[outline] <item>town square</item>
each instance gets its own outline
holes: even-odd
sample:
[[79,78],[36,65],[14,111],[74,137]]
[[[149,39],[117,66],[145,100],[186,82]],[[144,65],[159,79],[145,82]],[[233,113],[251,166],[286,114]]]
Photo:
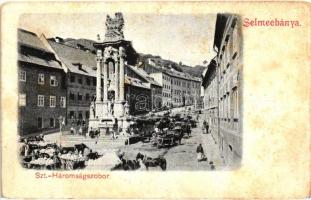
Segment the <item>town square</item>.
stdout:
[[[242,77],[241,22],[238,16],[230,14],[207,15],[208,23],[203,20],[210,27],[208,41],[209,56],[205,55],[198,59],[190,48],[184,50],[185,61],[174,57],[174,52],[165,52],[154,55],[147,52],[138,52],[135,46],[135,41],[127,37],[126,30],[136,31],[127,21],[126,14],[117,12],[105,15],[100,22],[104,27],[101,33],[92,33],[97,36],[94,40],[83,38],[77,39],[46,35],[45,33],[26,29],[31,27],[22,24],[18,32],[19,113],[19,152],[21,164],[26,169],[71,170],[81,169],[90,170],[121,170],[130,171],[137,170],[152,171],[181,170],[229,170],[239,167],[242,159],[242,90],[241,83]],[[194,24],[198,19],[187,17],[178,19],[179,16],[148,16],[156,21],[174,20],[183,27],[186,21],[199,29],[204,28]],[[171,33],[161,32],[163,40],[172,37]],[[186,59],[190,54],[196,64]],[[194,41],[201,45],[203,41]],[[182,36],[175,36],[176,40]]]

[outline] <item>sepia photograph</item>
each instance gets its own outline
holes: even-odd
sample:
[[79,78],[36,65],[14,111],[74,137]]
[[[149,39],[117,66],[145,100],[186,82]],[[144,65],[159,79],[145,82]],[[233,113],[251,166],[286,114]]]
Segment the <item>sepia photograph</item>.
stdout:
[[240,167],[242,158],[242,107],[243,81],[242,64],[242,42],[241,20],[238,15],[229,13],[190,15],[185,14],[175,15],[139,14],[116,12],[92,14],[24,14],[19,18],[18,36],[18,91],[19,95],[18,106],[18,153],[21,166],[26,169],[43,170],[81,170],[164,171],[183,170],[187,171],[216,170],[235,170]]

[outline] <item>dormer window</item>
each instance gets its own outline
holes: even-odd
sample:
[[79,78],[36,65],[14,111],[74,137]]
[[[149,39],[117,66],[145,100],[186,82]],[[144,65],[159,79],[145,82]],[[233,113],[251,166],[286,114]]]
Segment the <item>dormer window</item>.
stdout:
[[56,87],[54,86],[58,86],[58,80],[57,82],[56,76],[50,76],[50,85]]

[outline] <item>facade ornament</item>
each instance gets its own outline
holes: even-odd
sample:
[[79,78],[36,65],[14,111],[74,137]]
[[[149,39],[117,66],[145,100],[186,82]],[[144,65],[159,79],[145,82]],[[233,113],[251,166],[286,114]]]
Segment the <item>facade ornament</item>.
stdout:
[[124,21],[122,13],[118,12],[116,14],[115,12],[115,17],[113,18],[108,15],[107,14],[106,20],[106,24],[105,22],[106,28],[105,37],[105,41],[114,41],[123,40],[124,38],[123,29],[124,25]]
[[102,50],[98,49],[97,52],[97,53],[96,57],[97,61],[101,61],[103,58],[102,54]]
[[126,57],[126,53],[124,47],[120,46],[122,47],[119,47],[119,57],[121,58],[125,58]]
[[110,58],[114,58],[115,53],[118,52],[116,49],[111,46],[107,47],[106,47],[104,51],[104,55],[105,59]]

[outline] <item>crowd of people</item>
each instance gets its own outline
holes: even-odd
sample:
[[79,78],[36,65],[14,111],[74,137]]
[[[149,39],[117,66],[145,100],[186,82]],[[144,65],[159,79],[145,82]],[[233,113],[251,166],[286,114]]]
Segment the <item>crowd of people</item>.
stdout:
[[39,135],[21,138],[19,142],[20,146],[20,157],[22,165],[26,168],[39,169],[47,169],[51,170],[56,169],[71,170],[75,169],[84,168],[87,164],[88,159],[96,159],[98,155],[90,149],[84,144],[78,144],[71,147],[63,147],[59,145],[54,142],[45,141],[43,133]]

